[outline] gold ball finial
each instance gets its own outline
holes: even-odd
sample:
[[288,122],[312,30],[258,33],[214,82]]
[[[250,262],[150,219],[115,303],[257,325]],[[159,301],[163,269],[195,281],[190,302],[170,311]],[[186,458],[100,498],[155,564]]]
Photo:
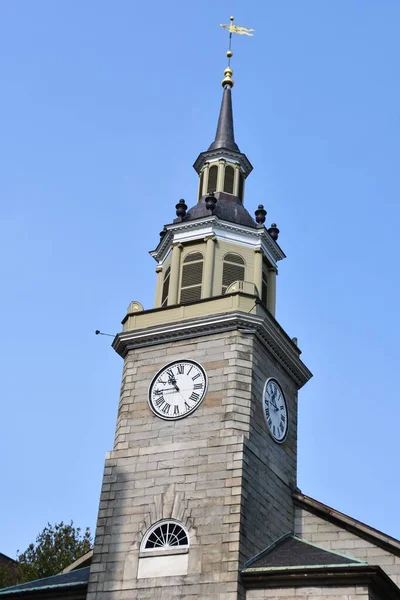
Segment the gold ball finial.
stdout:
[[230,16],[230,20],[233,21],[234,21],[234,17],[232,16]]
[[226,55],[229,59],[230,58],[233,56],[233,52],[230,50],[229,49],[226,53]]
[[232,87],[234,86],[234,82],[232,78],[233,72],[231,68],[229,67],[227,67],[224,72],[224,78],[222,81],[222,87],[225,87],[226,85],[230,85],[228,86]]

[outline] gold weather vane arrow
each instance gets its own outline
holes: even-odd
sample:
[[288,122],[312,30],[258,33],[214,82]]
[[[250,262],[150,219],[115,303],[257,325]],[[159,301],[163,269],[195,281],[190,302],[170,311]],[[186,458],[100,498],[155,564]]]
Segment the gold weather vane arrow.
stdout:
[[[253,36],[254,34],[252,33],[256,30],[255,29],[249,28],[247,28],[243,26],[239,26],[235,25],[231,22],[230,24],[221,24],[220,26],[226,30],[231,33],[234,33],[242,35]],[[231,17],[231,21],[233,21],[233,17]]]
[[253,36],[255,30],[251,28],[247,28],[243,26],[238,26],[234,24],[233,25],[234,17],[231,15],[229,24],[219,24],[222,28],[229,32],[229,46],[228,50],[226,54],[228,58],[228,66],[224,73],[225,76],[222,82],[222,86],[228,85],[233,88],[234,83],[232,79],[232,75],[233,73],[230,67],[230,61],[233,54],[231,49],[232,39],[232,34],[235,33],[241,35]]

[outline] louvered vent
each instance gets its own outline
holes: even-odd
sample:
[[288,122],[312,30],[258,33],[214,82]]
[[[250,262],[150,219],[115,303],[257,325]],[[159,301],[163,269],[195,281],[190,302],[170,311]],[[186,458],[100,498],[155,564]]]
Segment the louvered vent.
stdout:
[[183,289],[181,291],[181,295],[180,302],[183,303],[195,302],[201,299],[201,286],[197,286],[195,287]]
[[239,173],[239,183],[238,196],[241,201],[243,200],[243,195],[244,181],[244,177],[242,173]]
[[202,260],[203,260],[203,256],[201,252],[192,252],[186,256],[184,260],[184,264],[191,262]]
[[171,269],[169,265],[165,272],[163,283],[162,293],[162,297],[161,306],[165,306],[167,304],[168,300],[169,285],[170,277],[170,273]]
[[224,192],[231,194],[233,194],[234,188],[234,171],[233,167],[229,166],[226,166],[225,171],[224,188]]
[[224,263],[225,261],[233,263],[244,265],[244,259],[239,255],[232,253],[227,253],[224,258]]
[[201,290],[203,274],[203,255],[199,252],[194,252],[187,255],[182,266],[181,289],[180,302],[184,303],[196,301],[201,298]]
[[214,167],[213,165],[209,170],[209,175],[207,189],[207,193],[215,192],[217,184],[218,168],[215,164]]
[[223,295],[226,291],[227,287],[231,284],[236,281],[244,281],[245,271],[244,262],[243,258],[239,255],[231,253],[225,254],[223,265],[222,292]]
[[203,193],[203,189],[204,175],[204,171],[202,171],[200,176],[199,187],[198,199],[199,201]]

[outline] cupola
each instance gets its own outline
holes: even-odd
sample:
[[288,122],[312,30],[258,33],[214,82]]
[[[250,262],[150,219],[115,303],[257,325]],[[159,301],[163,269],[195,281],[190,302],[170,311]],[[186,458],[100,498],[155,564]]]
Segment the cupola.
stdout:
[[234,84],[232,77],[233,72],[229,66],[224,71],[224,78],[222,82],[223,94],[221,106],[215,138],[209,147],[207,151],[201,153],[193,165],[199,176],[198,201],[207,194],[222,192],[234,196],[243,202],[245,180],[252,170],[252,166],[245,154],[241,153],[234,137],[234,129],[231,90]]

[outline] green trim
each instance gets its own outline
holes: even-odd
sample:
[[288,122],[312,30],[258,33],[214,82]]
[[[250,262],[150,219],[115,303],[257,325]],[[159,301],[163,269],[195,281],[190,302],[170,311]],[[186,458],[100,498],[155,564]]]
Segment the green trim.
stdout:
[[317,569],[334,568],[359,567],[363,567],[368,566],[368,563],[362,562],[358,562],[356,563],[339,564],[337,563],[332,564],[316,565],[303,565],[291,566],[275,567],[277,566],[269,567],[261,567],[247,568],[241,572],[243,573],[250,573],[274,571],[297,570]]
[[[59,588],[79,586],[87,586],[89,582],[71,582],[73,583],[68,583],[51,585],[31,587],[22,588],[18,586],[14,586],[0,590],[0,595],[6,594],[21,593],[34,591],[41,590],[46,590],[50,589]],[[14,587],[19,589],[13,589]],[[40,581],[39,579],[35,581]],[[22,585],[24,584],[19,584]]]
[[[5,588],[0,589],[0,595],[12,593],[16,593],[28,591],[33,591],[65,587],[70,587],[82,585],[87,585],[89,581],[78,581],[62,583],[57,583],[38,586],[34,585],[30,587],[31,585],[49,578],[52,577],[62,576],[64,577],[70,574],[59,573],[59,574],[52,576],[45,577],[12,586]],[[75,569],[75,573],[80,571],[82,569],[86,569],[89,567],[82,567],[79,569]]]

